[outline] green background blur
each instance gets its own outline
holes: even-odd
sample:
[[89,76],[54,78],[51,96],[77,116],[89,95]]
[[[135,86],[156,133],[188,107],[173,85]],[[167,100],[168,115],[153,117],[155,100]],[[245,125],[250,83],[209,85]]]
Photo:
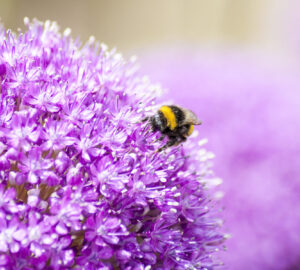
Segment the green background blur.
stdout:
[[293,17],[290,11],[294,9],[293,4],[298,0],[186,0],[87,0],[83,1],[75,0],[54,0],[50,1],[38,0],[0,0],[0,17],[6,28],[15,30],[19,28],[23,29],[23,19],[26,15],[31,19],[35,17],[43,21],[48,19],[57,21],[63,31],[66,27],[71,27],[73,37],[79,36],[85,42],[92,34],[98,40],[105,43],[111,47],[116,47],[122,52],[126,54],[145,49],[161,46],[171,46],[178,43],[185,43],[213,48],[225,47],[242,48],[249,47],[255,50],[264,50],[269,53],[279,56],[286,60],[291,60],[292,41],[291,28]]

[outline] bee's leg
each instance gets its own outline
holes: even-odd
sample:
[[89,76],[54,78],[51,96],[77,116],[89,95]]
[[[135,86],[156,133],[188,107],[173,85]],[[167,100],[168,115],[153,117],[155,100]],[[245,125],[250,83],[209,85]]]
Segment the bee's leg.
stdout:
[[174,145],[176,145],[177,141],[177,138],[176,137],[172,137],[166,144],[157,150],[157,152],[160,152],[165,149]]
[[163,141],[163,140],[166,136],[166,134],[162,134],[157,140],[158,141]]
[[180,136],[178,139],[177,143],[175,144],[178,145],[179,145],[179,144],[184,142],[188,139],[184,136]]
[[166,134],[162,134],[159,138],[153,141],[153,143],[157,142],[158,141],[163,141],[163,140],[166,136]]
[[143,123],[149,120],[149,117],[146,117],[142,119],[141,122]]
[[[143,118],[140,122],[141,123],[149,122],[150,118],[151,117],[147,117]],[[146,124],[142,131],[143,134],[147,128],[148,127],[150,126],[147,124]],[[152,127],[151,130],[152,132]]]

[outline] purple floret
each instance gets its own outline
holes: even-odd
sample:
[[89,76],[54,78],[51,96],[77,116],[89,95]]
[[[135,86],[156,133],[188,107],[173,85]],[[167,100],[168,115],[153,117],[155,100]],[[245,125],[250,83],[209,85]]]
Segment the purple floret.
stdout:
[[133,61],[125,62],[120,54],[90,40],[83,45],[69,37],[68,31],[61,35],[55,23],[34,21],[30,23],[26,18],[27,32],[17,35],[3,29],[0,33],[0,231],[0,269],[124,269],[128,270],[171,269],[212,269],[221,264],[212,255],[223,242],[224,236],[220,231],[220,222],[213,198],[214,193],[205,185],[214,177],[210,163],[211,154],[197,145],[193,137],[183,146],[174,147],[160,153],[155,152],[164,142],[155,141],[160,135],[152,133],[142,119],[156,110],[155,100],[161,89],[149,83],[148,79],[138,76]]

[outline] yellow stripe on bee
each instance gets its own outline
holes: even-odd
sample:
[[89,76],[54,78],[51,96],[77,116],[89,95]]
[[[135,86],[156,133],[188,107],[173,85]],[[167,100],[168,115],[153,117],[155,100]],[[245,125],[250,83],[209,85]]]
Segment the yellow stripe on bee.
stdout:
[[190,125],[187,135],[189,136],[193,133],[194,127],[194,125]]
[[167,120],[167,126],[172,130],[174,130],[175,129],[177,125],[176,118],[175,114],[173,112],[170,107],[166,106],[162,106],[160,109],[160,110],[163,114],[164,116]]

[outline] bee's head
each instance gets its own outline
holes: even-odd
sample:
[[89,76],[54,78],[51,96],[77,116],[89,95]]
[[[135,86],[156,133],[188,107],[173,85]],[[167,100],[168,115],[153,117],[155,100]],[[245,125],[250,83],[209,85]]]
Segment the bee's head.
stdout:
[[156,130],[162,131],[164,130],[166,125],[166,121],[161,115],[157,113],[157,114],[154,115],[149,118],[149,121],[153,131],[158,131]]

